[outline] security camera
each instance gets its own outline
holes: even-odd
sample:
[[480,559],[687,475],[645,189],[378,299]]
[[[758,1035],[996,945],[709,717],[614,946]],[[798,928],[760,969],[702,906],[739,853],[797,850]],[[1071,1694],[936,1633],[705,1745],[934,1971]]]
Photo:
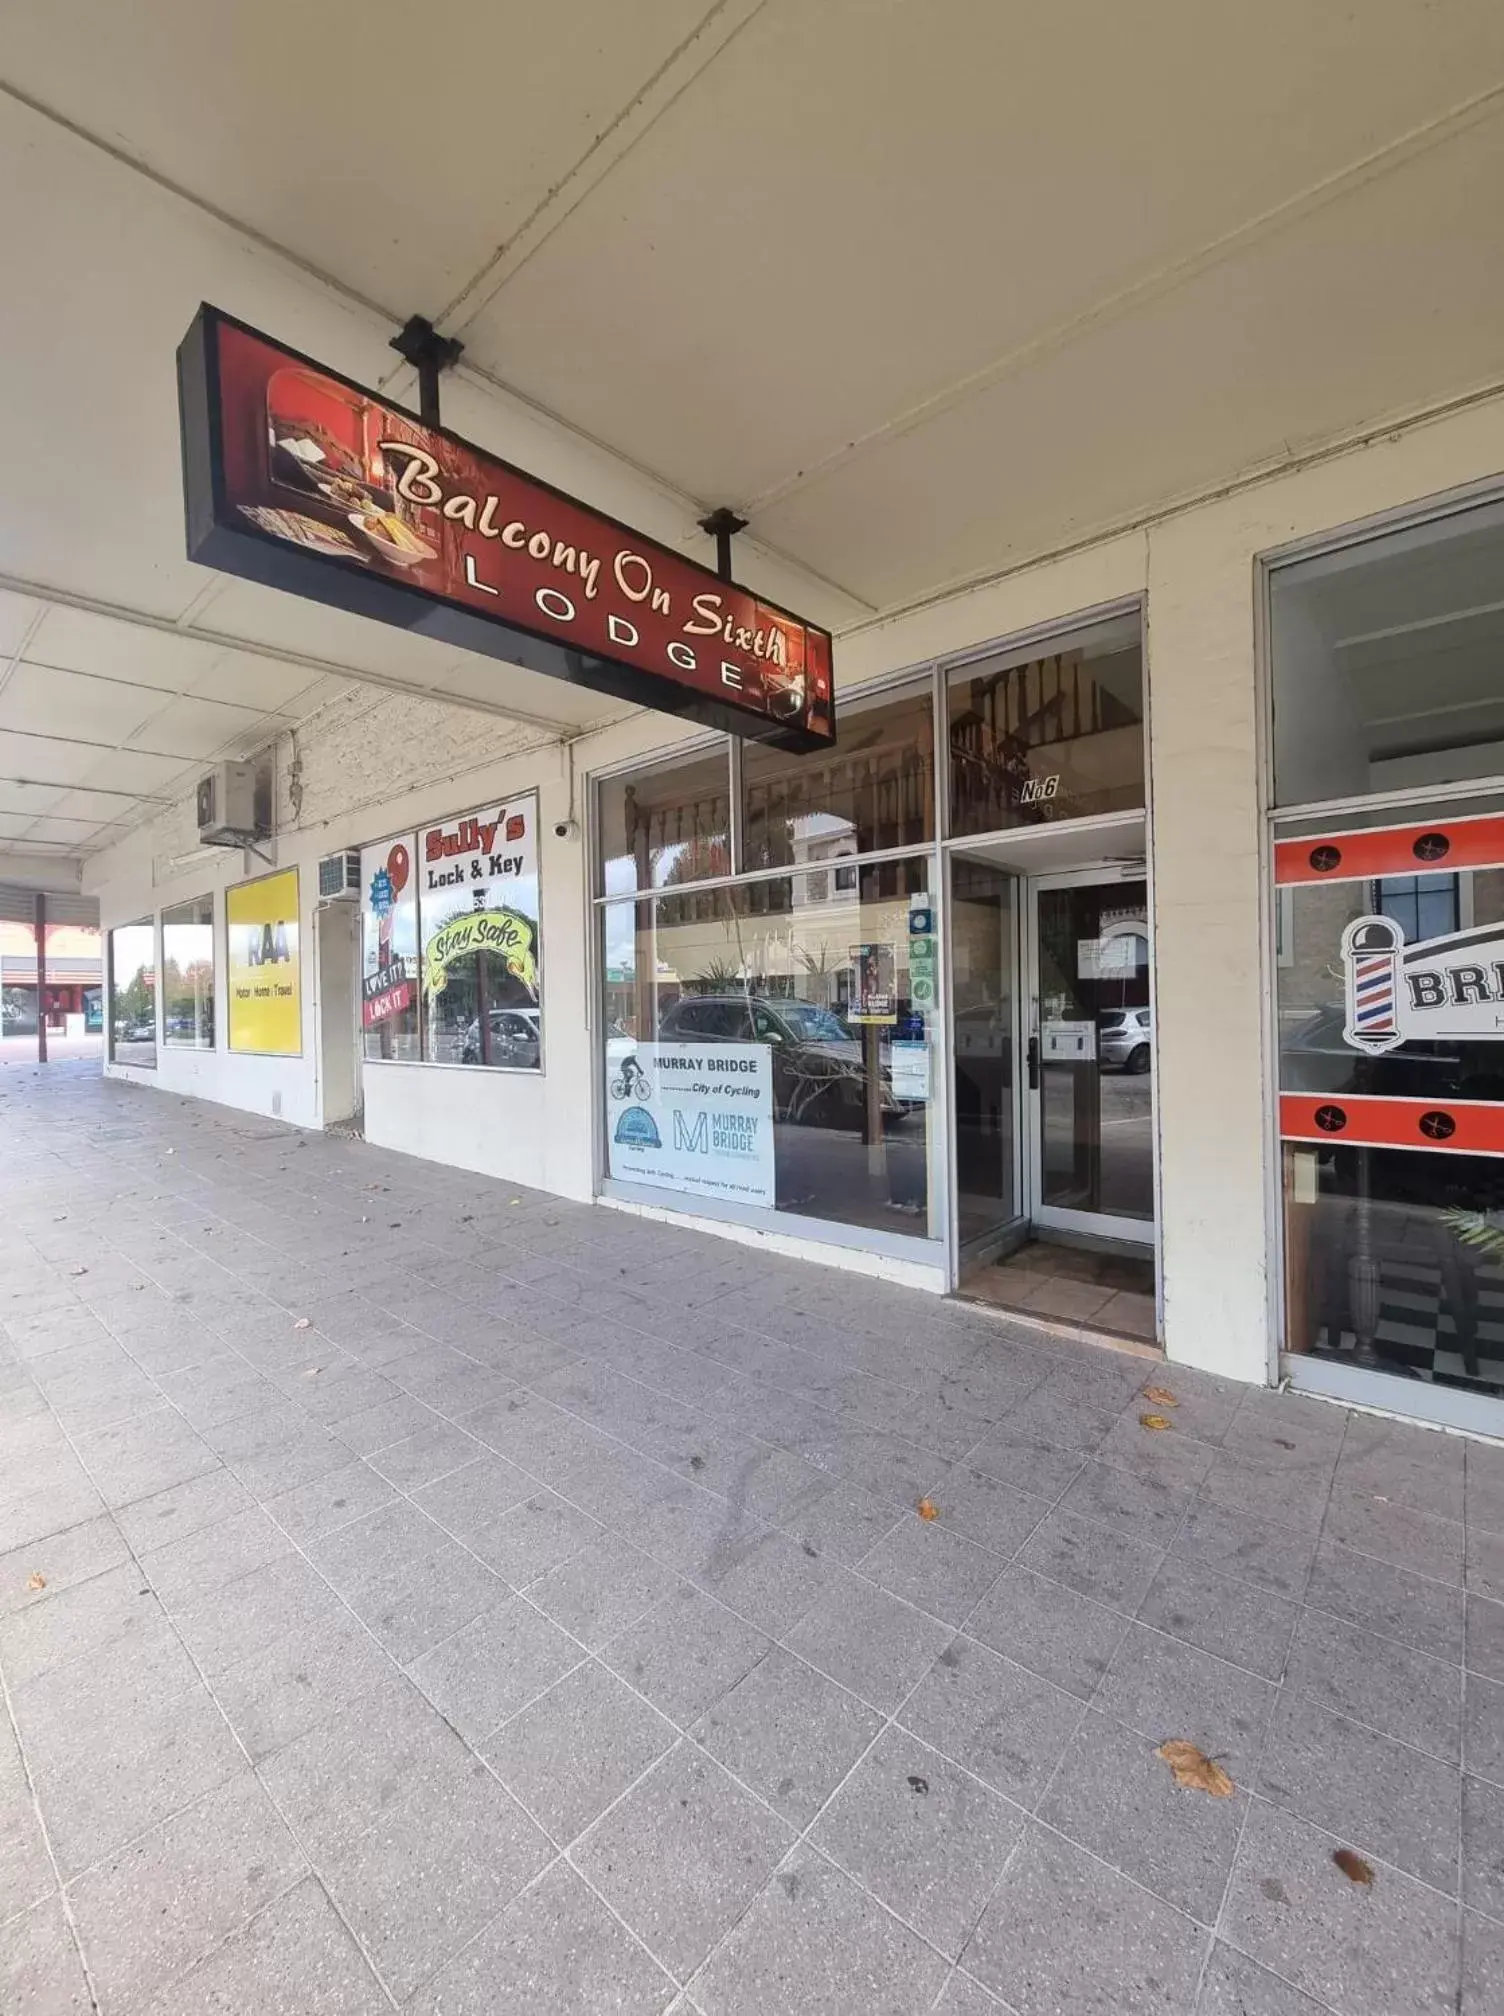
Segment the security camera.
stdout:
[[579,829],[576,821],[572,817],[556,821],[553,826],[553,832],[555,837],[560,840],[570,840],[577,837]]

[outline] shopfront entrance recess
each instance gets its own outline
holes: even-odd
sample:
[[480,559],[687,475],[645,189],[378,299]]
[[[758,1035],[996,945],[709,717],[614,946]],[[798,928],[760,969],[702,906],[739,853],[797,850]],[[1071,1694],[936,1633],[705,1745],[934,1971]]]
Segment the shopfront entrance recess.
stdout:
[[963,1291],[1036,1312],[1151,1336],[1154,1330],[1154,1043],[1147,883],[1132,867],[1091,867],[1030,874],[959,855],[953,860],[954,1052],[960,1279]]

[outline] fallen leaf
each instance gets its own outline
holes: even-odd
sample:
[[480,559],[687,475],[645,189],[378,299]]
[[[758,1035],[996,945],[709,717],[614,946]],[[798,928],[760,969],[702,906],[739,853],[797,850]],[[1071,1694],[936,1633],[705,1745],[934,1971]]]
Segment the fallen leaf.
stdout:
[[1157,1754],[1169,1765],[1177,1784],[1184,1788],[1201,1790],[1215,1797],[1223,1798],[1231,1796],[1236,1788],[1226,1772],[1195,1745],[1182,1739],[1170,1739],[1158,1746]]
[[909,1775],[907,1782],[910,1787],[916,1794],[925,1795],[929,1792],[929,1781],[921,1775]]
[[1166,1416],[1152,1413],[1144,1413],[1139,1418],[1140,1426],[1149,1431],[1160,1432],[1172,1429],[1172,1423]]
[[939,1517],[939,1509],[930,1498],[926,1497],[919,1500],[916,1509],[919,1517],[926,1521],[933,1521]]
[[1178,1397],[1168,1388],[1156,1385],[1144,1389],[1143,1398],[1157,1405],[1173,1409],[1179,1406]]
[[303,1331],[311,1328],[311,1319],[305,1316],[295,1320],[293,1327],[296,1331]]
[[27,1582],[26,1587],[29,1592],[35,1592],[44,1589],[47,1585],[45,1576],[38,1571],[32,1573]]
[[1375,1877],[1371,1865],[1354,1851],[1344,1847],[1333,1851],[1332,1860],[1341,1872],[1353,1883],[1359,1885],[1371,1885]]

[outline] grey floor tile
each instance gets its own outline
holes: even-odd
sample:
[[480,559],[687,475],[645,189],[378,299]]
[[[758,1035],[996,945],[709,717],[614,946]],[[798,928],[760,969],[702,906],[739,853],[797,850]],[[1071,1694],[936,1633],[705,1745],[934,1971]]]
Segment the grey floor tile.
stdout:
[[107,1723],[97,1737],[76,1729],[62,1744],[35,1745],[32,1766],[39,1800],[60,1870],[66,1882],[207,1792],[244,1771],[244,1756],[206,1689],[196,1680],[187,1688],[113,1726]]
[[244,1575],[293,1552],[290,1540],[260,1507],[252,1507],[155,1550],[144,1562],[144,1572],[162,1602],[171,1611],[208,1596]]
[[1310,1695],[1328,1708],[1455,1765],[1461,1757],[1461,1713],[1456,1668],[1393,1640],[1369,1633],[1327,1613],[1308,1608],[1301,1611],[1286,1670],[1286,1688]]
[[95,2016],[96,2007],[61,1900],[53,1897],[7,1922],[0,1922],[0,2007],[29,2016]]
[[391,1662],[363,1625],[340,1606],[333,1605],[318,1621],[295,1623],[291,1630],[214,1675],[213,1693],[230,1725],[254,1762],[259,1762],[312,1729],[387,1675]]
[[139,1840],[73,1886],[72,1902],[83,1946],[107,2016],[117,2016],[148,2001],[305,1872],[308,1865],[253,1773],[245,1772]]
[[84,1656],[135,1623],[162,1616],[161,1606],[134,1563],[128,1562],[54,1594],[48,1591],[44,1601],[0,1619],[0,1663],[11,1688],[20,1688],[64,1662]]
[[1354,1884],[1333,1864],[1333,1854],[1345,1841],[1256,1800],[1250,1810],[1223,1913],[1222,1936],[1239,1952],[1341,2016],[1377,2016],[1377,2011],[1449,2011],[1455,2007],[1458,1988],[1457,1908],[1454,1902],[1393,1868],[1378,1866],[1372,1884]]
[[1164,1562],[1138,1614],[1139,1621],[1224,1660],[1276,1681],[1281,1678],[1298,1612],[1295,1604],[1172,1553]]
[[906,1515],[883,1498],[875,1498],[856,1484],[845,1484],[827,1476],[827,1490],[818,1498],[777,1515],[776,1524],[798,1542],[851,1567]]
[[1016,1802],[1031,1807],[1043,1792],[1082,1718],[1080,1700],[967,1638],[957,1637],[942,1652],[900,1713],[905,1727]]
[[[77,1584],[125,1563],[129,1552],[114,1517],[102,1515],[52,1535],[40,1551],[34,1543],[0,1557],[0,1617],[37,1607],[49,1594],[54,1598]],[[31,1587],[33,1576],[43,1576],[45,1585],[41,1590]]]
[[283,1893],[150,2004],[149,2016],[385,2016],[391,2005],[322,1887],[310,1877]]
[[246,1488],[227,1470],[219,1468],[117,1510],[113,1517],[125,1541],[143,1559],[156,1549],[251,1507],[256,1502]]
[[1462,1580],[1464,1531],[1461,1524],[1396,1502],[1381,1491],[1361,1492],[1342,1488],[1340,1483],[1332,1492],[1323,1529],[1324,1538],[1432,1579],[1456,1583]]
[[574,1556],[603,1533],[599,1523],[552,1491],[545,1489],[515,1504],[489,1524],[466,1536],[466,1543],[496,1574],[515,1588],[526,1588]]
[[1458,2016],[1487,2016],[1504,2004],[1504,1924],[1464,1911],[1462,1977],[1457,2004]]
[[1101,1460],[1087,1463],[1060,1500],[1062,1512],[1084,1518],[1127,1538],[1162,1550],[1171,1544],[1193,1500],[1191,1492],[1155,1475],[1121,1469]]
[[902,1730],[889,1729],[839,1788],[810,1834],[810,1841],[931,1943],[954,1959],[967,1941],[1026,1822],[1022,1809]]
[[435,1775],[465,1753],[459,1739],[412,1683],[390,1670],[383,1678],[262,1762],[258,1774],[308,1852],[319,1863],[337,1847],[375,1823],[416,1781]]
[[1176,1557],[1201,1561],[1208,1566],[1274,1594],[1298,1600],[1304,1596],[1317,1550],[1317,1535],[1227,1509],[1202,1495],[1191,1508],[1170,1550]]
[[592,1651],[628,1628],[682,1585],[679,1575],[613,1534],[606,1533],[591,1541],[568,1560],[529,1586],[529,1600]]
[[219,1459],[209,1444],[175,1410],[165,1406],[153,1412],[78,1439],[78,1454],[107,1505],[119,1508],[217,1468]]
[[927,1492],[937,1511],[939,1525],[1006,1558],[1014,1557],[1051,1510],[1049,1500],[1020,1489],[982,1469],[958,1462],[943,1465]]
[[1466,1599],[1466,1639],[1465,1662],[1468,1668],[1495,1680],[1504,1681],[1504,1604],[1469,1594]]
[[991,1476],[1013,1488],[1052,1503],[1060,1497],[1087,1459],[1079,1451],[1059,1448],[1047,1440],[1025,1434],[1010,1416],[1005,1418],[968,1452],[966,1460],[968,1467]]
[[1128,1618],[1055,1581],[1016,1564],[1007,1569],[967,1622],[967,1633],[1026,1668],[1085,1700],[1094,1694],[1128,1628]]
[[1339,1457],[1336,1478],[1337,1489],[1385,1496],[1391,1503],[1460,1523],[1464,1516],[1464,1478],[1467,1442],[1462,1438],[1399,1422],[1354,1414],[1350,1418]]
[[1085,1597],[1132,1615],[1142,1601],[1160,1565],[1164,1551],[1064,1511],[1056,1511],[1043,1523],[1018,1555],[1019,1564],[1062,1583]]
[[1504,1784],[1504,1684],[1494,1682],[1470,1671],[1465,1677],[1463,1716],[1463,1742],[1467,1770]]
[[694,1746],[681,1742],[605,1815],[571,1851],[576,1866],[652,1953],[680,1980],[687,1979],[747,1908],[795,1839],[793,1830],[735,1782],[718,1763]]
[[1327,2016],[1326,2004],[1320,2004],[1219,1940],[1214,1947],[1203,1978],[1200,1997],[1196,2005],[1197,2016]]
[[771,1648],[772,1640],[740,1616],[692,1585],[682,1584],[651,1610],[607,1643],[599,1655],[601,1660],[670,1719],[686,1728],[742,1679]]
[[348,1463],[349,1448],[289,1401],[278,1405],[205,1432],[205,1439],[253,1494],[264,1501]]
[[1182,1914],[1066,1842],[1035,1829],[1014,1855],[963,1956],[963,1965],[1021,2016],[1191,2016],[1208,1936]]
[[1280,1465],[1272,1461],[1273,1449],[1286,1438],[1274,1437],[1254,1449],[1232,1447],[1231,1439],[1221,1447],[1200,1488],[1201,1497],[1236,1513],[1287,1525],[1314,1535],[1322,1525],[1331,1491],[1335,1459],[1323,1453],[1308,1460],[1294,1460]]
[[308,1558],[399,1663],[407,1664],[511,1594],[505,1582],[413,1505],[401,1499],[391,1506],[307,1543]]
[[328,1586],[302,1556],[291,1553],[237,1578],[233,1583],[173,1610],[173,1622],[204,1672],[211,1677],[286,1638],[294,1630],[315,1630],[337,1605]]
[[615,1676],[593,1661],[573,1670],[499,1728],[484,1747],[485,1756],[501,1778],[557,1842],[566,1846],[677,1740],[677,1729]]
[[12,1728],[8,1719],[0,1725],[0,1925],[38,1903],[57,1888],[57,1879]]
[[568,1865],[559,1861],[509,1905],[410,2005],[417,2016],[501,2016],[501,2012],[545,2012],[551,2016],[660,2016],[675,1994],[673,1982]]
[[1038,1809],[1040,1818],[1076,1843],[1203,1924],[1214,1925],[1233,1861],[1249,1801],[1245,1791],[1224,1799],[1178,1785],[1151,1739],[1096,1711],[1088,1710]]
[[1323,1539],[1305,1593],[1309,1603],[1371,1631],[1392,1637],[1419,1650],[1460,1664],[1463,1654],[1464,1600],[1463,1591]]
[[434,1411],[410,1394],[398,1391],[392,1397],[383,1399],[326,1424],[337,1439],[356,1455],[365,1458],[392,1446],[435,1422]]
[[468,1463],[489,1456],[486,1447],[451,1421],[437,1420],[369,1456],[370,1465],[378,1474],[403,1491],[413,1492],[463,1468]]
[[829,1592],[850,1579],[846,1570],[777,1528],[747,1517],[716,1536],[711,1545],[690,1561],[683,1571],[700,1586],[765,1633],[784,1632],[809,1611],[826,1602]]
[[508,1460],[491,1454],[412,1494],[422,1509],[450,1533],[470,1544],[508,1513],[535,1494],[538,1488],[536,1480]]
[[1462,1787],[1462,1844],[1461,1861],[1463,1902],[1468,1906],[1504,1921],[1504,1786],[1464,1775]]
[[1343,1718],[1305,1696],[1286,1693],[1275,1706],[1260,1768],[1258,1789],[1270,1802],[1349,1840],[1356,1850],[1380,1857],[1450,1895],[1457,1892],[1461,1780],[1457,1770]]
[[1157,1743],[1169,1739],[1189,1740],[1220,1763],[1236,1783],[1249,1783],[1257,1764],[1275,1692],[1268,1681],[1137,1623],[1130,1629],[1093,1703]]
[[586,1657],[580,1644],[523,1596],[507,1599],[425,1653],[407,1670],[440,1712],[467,1741],[479,1745],[504,1722]]
[[953,1636],[948,1627],[852,1574],[848,1573],[784,1638],[789,1648],[841,1685],[884,1712],[891,1713]]
[[391,1993],[400,2003],[433,1976],[554,1858],[551,1844],[500,1783],[472,1756],[461,1756],[413,1786],[362,1834],[336,1848],[320,1865],[322,1879]]
[[955,1970],[950,1977],[939,2001],[935,2006],[933,2016],[998,2016],[1003,2007],[991,1994],[963,1972]]
[[927,1523],[913,1516],[904,1519],[857,1564],[859,1573],[905,1601],[958,1627],[998,1580],[1006,1564],[1000,1556],[956,1534],[938,1522]]
[[705,1713],[691,1731],[700,1744],[796,1827],[805,1827],[883,1725],[881,1715],[777,1645]]
[[[1167,1486],[1194,1492],[1204,1480],[1216,1456],[1216,1446],[1195,1439],[1182,1423],[1179,1412],[1140,1397],[1118,1419],[1100,1447],[1096,1460],[1141,1477],[1157,1480]],[[1144,1425],[1154,1421],[1170,1423],[1168,1429]]]
[[1504,1533],[1475,1529],[1469,1531],[1466,1546],[1465,1577],[1469,1592],[1496,1600],[1504,1600]]
[[299,1544],[331,1531],[390,1503],[396,1494],[393,1487],[367,1463],[354,1460],[266,1501],[264,1510]]
[[693,2002],[707,2016],[871,2016],[908,2016],[931,2008],[947,1976],[947,1964],[936,1951],[900,1926],[873,1898],[809,1846],[801,1845],[787,1856],[736,1927],[689,1986]]

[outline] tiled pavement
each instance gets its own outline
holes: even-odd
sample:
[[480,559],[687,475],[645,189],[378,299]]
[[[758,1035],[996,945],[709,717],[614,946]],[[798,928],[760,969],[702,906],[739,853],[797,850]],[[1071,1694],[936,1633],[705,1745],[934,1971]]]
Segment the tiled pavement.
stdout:
[[[1495,2016],[1504,2005],[1504,1452],[1033,1335],[997,1316],[130,1087],[66,1066],[0,1076],[0,2010],[126,2016],[357,2016],[398,2006],[431,2016],[998,2016],[1176,2016]],[[1176,1787],[1154,1746],[1185,1737],[1220,1759],[1238,1788],[1226,1801]],[[1339,1873],[1338,1847],[1373,1866],[1367,1886]]]

